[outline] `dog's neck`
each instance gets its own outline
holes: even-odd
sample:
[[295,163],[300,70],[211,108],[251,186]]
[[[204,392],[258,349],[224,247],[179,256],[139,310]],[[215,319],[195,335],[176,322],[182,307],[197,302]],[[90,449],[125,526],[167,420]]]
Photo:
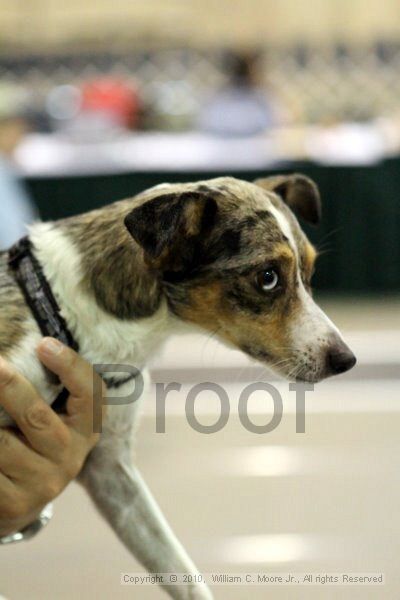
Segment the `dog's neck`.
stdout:
[[55,223],[36,224],[31,228],[30,237],[34,245],[35,253],[58,301],[68,325],[79,343],[82,354],[93,362],[135,362],[134,366],[141,368],[148,358],[167,336],[173,319],[162,296],[161,285],[156,276],[147,270],[141,251],[132,240],[123,223],[124,217],[132,207],[132,201],[123,201],[97,211]]

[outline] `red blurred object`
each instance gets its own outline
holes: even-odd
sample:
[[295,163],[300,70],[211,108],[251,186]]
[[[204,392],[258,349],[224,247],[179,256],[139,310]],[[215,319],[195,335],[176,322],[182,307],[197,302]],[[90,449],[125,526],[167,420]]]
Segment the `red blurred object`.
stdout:
[[83,85],[82,90],[82,110],[89,112],[100,112],[104,114],[108,114],[116,124],[125,127],[132,128],[137,124],[140,105],[138,93],[131,85],[119,80],[102,78],[98,80],[93,80]]

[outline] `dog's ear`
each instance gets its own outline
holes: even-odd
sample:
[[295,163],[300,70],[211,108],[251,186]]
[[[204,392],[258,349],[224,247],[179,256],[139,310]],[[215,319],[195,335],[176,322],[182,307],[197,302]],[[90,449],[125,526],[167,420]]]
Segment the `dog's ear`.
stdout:
[[257,179],[254,183],[268,191],[272,191],[280,196],[284,202],[288,205],[295,214],[311,224],[318,224],[321,219],[321,203],[319,191],[316,184],[309,178],[300,174],[294,174],[290,175],[280,175]]
[[158,196],[133,209],[126,217],[124,222],[129,232],[136,242],[143,248],[146,262],[156,268],[175,270],[179,270],[193,260],[201,238],[212,226],[217,210],[217,205],[214,199],[208,194],[192,191],[194,192],[169,193]]

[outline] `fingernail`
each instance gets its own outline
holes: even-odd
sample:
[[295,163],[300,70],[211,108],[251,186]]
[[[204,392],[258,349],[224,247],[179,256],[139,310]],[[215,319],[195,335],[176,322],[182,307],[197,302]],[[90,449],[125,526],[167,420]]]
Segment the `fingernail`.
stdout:
[[62,343],[57,340],[53,338],[44,338],[41,343],[40,346],[41,351],[46,354],[50,356],[54,356],[59,355],[62,351],[64,347]]

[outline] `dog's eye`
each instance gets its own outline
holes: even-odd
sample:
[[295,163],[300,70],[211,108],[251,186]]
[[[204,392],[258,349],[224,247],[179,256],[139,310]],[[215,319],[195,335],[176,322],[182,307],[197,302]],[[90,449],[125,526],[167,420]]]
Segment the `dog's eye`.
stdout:
[[279,276],[275,269],[270,268],[260,272],[257,276],[257,283],[260,288],[264,291],[270,291],[274,289],[277,285],[279,281]]

